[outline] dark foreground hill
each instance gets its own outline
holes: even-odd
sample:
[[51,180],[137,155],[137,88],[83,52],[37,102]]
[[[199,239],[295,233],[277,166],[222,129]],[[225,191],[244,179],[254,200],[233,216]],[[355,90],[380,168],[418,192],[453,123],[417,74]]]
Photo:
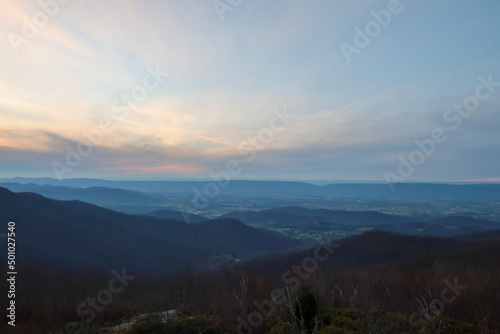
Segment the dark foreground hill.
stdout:
[[[382,231],[371,231],[344,239],[328,242],[315,248],[289,254],[277,255],[268,255],[262,258],[253,260],[243,266],[271,275],[279,275],[289,268],[300,266],[304,267],[304,259],[313,258],[317,260],[319,270],[328,282],[336,283],[333,277],[329,277],[333,272],[346,271],[375,272],[380,275],[390,277],[397,271],[400,275],[419,275],[423,277],[429,273],[436,275],[445,273],[449,276],[468,273],[472,277],[485,277],[497,275],[500,267],[500,259],[497,255],[500,251],[500,229],[492,231],[463,235],[452,238],[406,235]],[[318,261],[318,254],[327,258]]]
[[16,227],[18,257],[27,262],[31,260],[42,260],[57,265],[80,267],[86,265],[107,268],[119,268],[125,266],[131,269],[177,270],[189,266],[201,268],[208,268],[234,262],[241,258],[246,259],[263,252],[278,252],[293,249],[299,246],[299,242],[282,236],[266,234],[247,226],[236,220],[212,220],[201,225],[189,224],[179,221],[123,214],[79,201],[64,201],[52,200],[33,193],[13,193],[6,189],[0,187],[0,222],[15,221]]
[[[98,313],[87,305],[81,313],[80,305],[90,297],[99,296],[110,280],[109,273],[79,272],[62,275],[57,271],[32,268],[24,271],[18,282],[22,292],[32,288],[33,294],[20,294],[18,298],[19,322],[30,333],[48,333],[69,324],[81,328],[83,332],[104,332],[103,327],[114,327],[121,319],[128,319],[147,312],[151,314],[135,325],[130,333],[196,333],[202,331],[209,333],[317,333],[321,334],[340,333],[420,333],[465,334],[498,333],[500,329],[500,294],[499,268],[500,231],[483,232],[452,238],[404,235],[380,231],[371,231],[360,235],[327,243],[294,253],[269,255],[241,264],[217,270],[199,272],[190,270],[172,273],[145,272],[140,274],[119,294],[113,295],[113,303],[102,308],[102,313]],[[215,230],[196,230],[212,242],[214,247],[223,240],[209,234],[233,229],[235,225],[228,219],[214,221]],[[158,311],[175,310],[176,317],[165,324]],[[209,228],[210,222],[189,226]],[[244,230],[250,236],[256,231]],[[248,243],[237,247],[250,247]]]

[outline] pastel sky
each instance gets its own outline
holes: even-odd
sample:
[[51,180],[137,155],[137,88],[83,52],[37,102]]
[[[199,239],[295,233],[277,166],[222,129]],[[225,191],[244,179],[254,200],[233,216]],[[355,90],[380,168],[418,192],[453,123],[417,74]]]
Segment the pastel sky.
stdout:
[[[336,0],[217,0],[90,0],[54,1],[3,0],[0,21],[0,177],[27,176],[57,177],[54,166],[64,166],[63,177],[128,178],[207,178],[210,173],[225,169],[228,161],[235,160],[243,167],[238,179],[358,180],[385,181],[386,171],[397,175],[401,159],[408,161],[419,156],[416,140],[431,140],[433,131],[441,129],[445,137],[404,180],[409,181],[500,181],[500,2],[496,0],[400,0]],[[133,104],[128,113],[118,113],[116,108],[126,106],[119,99],[139,90],[150,68],[170,73],[143,100]],[[97,131],[103,121],[113,126],[82,160],[70,167],[66,160],[68,149],[76,151],[87,138],[86,133]],[[277,131],[269,130],[276,113],[285,111],[295,117]],[[398,9],[384,26],[374,22],[372,11],[379,13],[389,7]],[[369,45],[355,44],[356,28],[376,27],[370,33]],[[471,112],[461,114],[447,110],[466,101],[480,101]],[[252,136],[257,138],[255,159],[249,159],[251,146],[245,144]],[[346,59],[341,45],[361,46]],[[479,84],[482,99],[475,98]]]

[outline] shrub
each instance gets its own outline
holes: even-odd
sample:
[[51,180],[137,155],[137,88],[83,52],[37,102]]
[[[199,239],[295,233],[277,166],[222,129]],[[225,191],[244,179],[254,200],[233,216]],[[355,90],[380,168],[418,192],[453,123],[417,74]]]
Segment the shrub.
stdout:
[[272,327],[268,333],[269,334],[289,334],[293,332],[293,326],[289,323],[281,321],[280,320],[277,324]]
[[479,329],[474,325],[449,318],[442,318],[439,322],[439,329],[440,333],[445,334],[475,334],[480,333]]
[[141,317],[134,323],[129,331],[127,331],[127,334],[158,334],[167,333],[167,324],[162,320],[164,320],[163,316],[159,313],[152,313]]
[[142,317],[137,321],[127,333],[128,334],[191,334],[195,333],[214,334],[222,334],[235,332],[228,329],[218,322],[212,322],[203,317],[183,319],[171,319],[167,322],[165,322],[161,314],[157,313],[153,313]]

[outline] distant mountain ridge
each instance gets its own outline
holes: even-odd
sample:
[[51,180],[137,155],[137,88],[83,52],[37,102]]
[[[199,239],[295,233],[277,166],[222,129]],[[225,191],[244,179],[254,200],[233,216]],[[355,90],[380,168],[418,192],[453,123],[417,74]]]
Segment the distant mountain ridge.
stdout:
[[[221,190],[221,194],[230,195],[308,195],[323,196],[327,195],[334,196],[350,196],[377,199],[403,199],[448,200],[467,201],[471,200],[500,201],[500,184],[451,184],[429,183],[401,183],[395,185],[396,191],[392,192],[386,183],[337,183],[322,186],[310,184],[305,182],[285,181],[262,181],[232,180],[225,188]],[[216,181],[113,181],[94,179],[70,179],[60,180],[48,178],[14,178],[10,179],[0,179],[2,183],[12,182],[24,184],[31,183],[42,185],[55,185],[85,188],[94,186],[130,190],[153,194],[192,194],[195,187],[202,189],[206,183]]]
[[211,220],[210,218],[205,217],[191,213],[176,210],[160,209],[162,210],[157,210],[147,213],[141,215],[148,216],[163,219],[167,219],[183,221],[190,220],[186,222],[193,223],[199,223]]
[[298,207],[282,207],[264,210],[237,212],[231,213],[221,216],[221,218],[234,218],[246,223],[265,223],[270,221],[285,224],[289,224],[308,225],[316,223],[322,223],[337,224],[349,226],[371,226],[381,224],[386,224],[391,222],[402,223],[414,221],[409,218],[389,215],[374,211],[350,211],[340,210],[318,209],[309,209]]
[[78,200],[94,204],[99,204],[107,202],[118,202],[123,203],[140,201],[141,203],[148,202],[154,202],[155,198],[150,195],[136,191],[114,188],[110,188],[97,186],[93,186],[86,188],[64,186],[46,185],[40,185],[32,183],[28,184],[15,183],[9,182],[11,183],[0,183],[0,186],[14,192],[33,192],[52,199],[63,200]]
[[428,235],[446,237],[456,236],[487,231],[500,229],[500,223],[468,217],[458,216],[443,217],[445,218],[431,220],[422,222],[414,222],[406,224],[384,224],[377,227],[378,229],[391,232],[404,234],[421,235]]
[[320,225],[323,230],[343,228],[347,230],[354,227],[364,227],[372,229],[402,234],[436,236],[447,237],[496,229],[500,229],[500,223],[468,217],[458,216],[452,216],[420,222],[407,217],[386,214],[374,211],[354,211],[319,209],[307,209],[299,207],[282,207],[262,210],[233,212],[222,216],[219,218],[233,218],[249,224],[287,228],[294,226],[303,229],[317,229]]

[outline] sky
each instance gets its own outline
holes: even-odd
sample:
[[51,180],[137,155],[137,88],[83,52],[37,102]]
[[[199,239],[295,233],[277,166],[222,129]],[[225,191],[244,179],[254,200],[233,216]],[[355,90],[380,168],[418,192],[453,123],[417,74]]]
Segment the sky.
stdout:
[[208,178],[224,171],[239,179],[347,180],[403,182],[437,181],[500,182],[500,2],[496,0],[372,0],[274,0],[131,0],[109,1],[87,0],[3,0],[0,22],[0,177],[30,177],[144,179]]

